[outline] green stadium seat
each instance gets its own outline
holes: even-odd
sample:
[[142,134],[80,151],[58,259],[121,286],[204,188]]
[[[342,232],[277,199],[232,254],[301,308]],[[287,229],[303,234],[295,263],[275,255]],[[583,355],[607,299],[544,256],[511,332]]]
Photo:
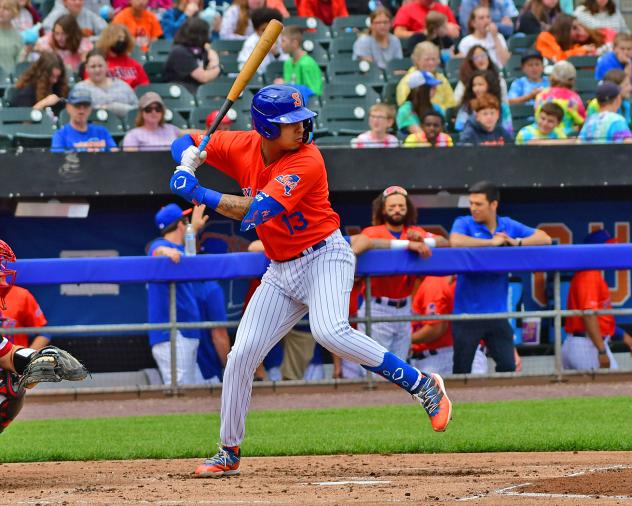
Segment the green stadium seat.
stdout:
[[272,61],[267,67],[264,74],[264,82],[267,84],[272,84],[276,78],[282,78],[283,74],[284,62],[282,61]]
[[595,56],[576,56],[568,59],[569,62],[575,66],[577,73],[577,78],[587,78],[585,79],[594,78],[595,74],[595,69],[597,62],[598,58]]
[[350,105],[358,105],[363,106],[380,102],[380,95],[373,89],[365,84],[359,82],[355,83],[349,82],[337,82],[328,84],[324,87],[321,99],[323,106],[327,106],[331,104],[343,102]]
[[325,48],[328,49],[332,39],[330,37],[328,33],[323,34],[323,33],[310,32],[306,31],[307,32],[303,32],[303,41],[310,40],[321,45]]
[[585,103],[586,103],[596,96],[595,94],[598,83],[593,77],[577,77],[575,84],[575,90],[580,96]]
[[[141,51],[139,47],[135,44],[130,55],[131,57],[137,61],[142,64],[146,61],[148,60],[147,54],[145,52]],[[166,61],[166,57],[164,60],[159,60],[162,61]]]
[[236,59],[243,45],[244,40],[224,40],[220,39],[212,42],[211,46],[217,53],[221,60],[222,58],[227,56],[232,57]]
[[320,147],[351,147],[351,141],[357,136],[353,135],[326,135],[317,138],[316,144]]
[[290,15],[291,16],[296,16],[297,12],[297,8],[295,0],[284,0],[284,4]]
[[463,58],[455,58],[453,57],[448,60],[445,65],[445,73],[446,77],[451,84],[456,84],[459,80],[459,74],[460,68],[464,60]]
[[319,43],[311,40],[303,40],[303,48],[316,62],[322,69],[325,69],[329,63],[330,59],[328,51]]
[[140,97],[146,92],[153,91],[159,94],[163,100],[167,108],[188,115],[192,109],[194,109],[196,105],[195,97],[183,86],[175,83],[153,83],[148,85],[140,86],[135,90],[137,96]]
[[534,115],[535,113],[533,105],[525,104],[510,105],[513,126],[514,130],[514,135],[517,134],[518,130],[523,127],[534,122]]
[[2,102],[4,107],[10,107],[12,101],[16,94],[17,94],[18,90],[15,86],[8,86],[4,91],[3,99]]
[[3,97],[6,90],[6,89],[10,87],[12,83],[11,74],[6,72],[1,68],[0,69],[0,92]]
[[11,73],[13,82],[16,82],[21,75],[32,65],[32,62],[26,61],[24,61],[17,64],[14,69]]
[[357,135],[367,130],[368,126],[369,106],[351,105],[339,105],[330,103],[323,111],[324,121],[328,131],[337,134]]
[[151,83],[160,83],[164,81],[165,62],[159,61],[148,61],[143,64],[143,67]]
[[354,37],[349,37],[342,37],[334,38],[331,43],[329,47],[329,52],[332,60],[341,58],[351,59],[352,57],[354,44],[358,37],[352,36]]
[[14,145],[28,147],[50,147],[50,143],[56,127],[51,118],[44,112],[30,108],[20,107],[8,108],[0,109],[0,132],[8,137],[12,138]]
[[173,44],[173,40],[162,39],[158,39],[152,43],[149,50],[146,55],[146,59],[149,61],[160,61],[165,62],[170,54]]
[[335,39],[339,34],[346,32],[355,32],[367,30],[370,25],[369,17],[365,15],[352,15],[348,16],[335,18],[331,26],[332,35]]
[[512,54],[521,53],[525,52],[527,49],[532,48],[538,35],[531,35],[517,34],[510,37],[508,41],[508,49]]
[[13,147],[13,140],[11,136],[6,134],[1,134],[0,132],[0,152],[5,152],[12,149]]
[[521,61],[521,55],[517,54],[513,54],[503,68],[506,79],[509,80],[515,80],[515,79],[523,76]]
[[329,83],[339,83],[343,82],[360,83],[364,83],[370,86],[374,87],[378,86],[383,87],[385,83],[384,75],[379,67],[366,61],[358,61],[342,59],[333,59],[327,67],[327,75]]
[[284,20],[284,26],[298,26],[303,29],[308,30],[312,33],[316,34],[320,37],[327,38],[331,37],[329,28],[318,18],[312,17],[290,16]]
[[[219,110],[233,84],[233,80],[214,80],[199,87],[196,93],[197,104],[201,107],[207,106]],[[250,106],[253,94],[250,90],[246,89],[235,103],[233,107],[239,111],[250,110]]]
[[398,59],[394,59],[388,62],[386,66],[385,73],[387,82],[393,82],[398,83],[405,74],[407,73],[411,66],[411,60],[408,58],[400,58]]
[[[231,109],[226,115],[233,121],[232,130],[243,130],[247,131],[252,129],[251,119],[250,115],[243,111],[236,111],[235,109]],[[190,121],[190,127],[194,129],[206,130],[206,117],[216,108],[204,107],[198,107],[192,113]]]
[[[103,109],[93,109],[89,117],[88,121],[93,124],[105,127],[117,143],[124,135],[127,129],[124,121],[114,114]],[[61,127],[68,123],[70,119],[66,110],[62,110],[59,117],[59,125]]]

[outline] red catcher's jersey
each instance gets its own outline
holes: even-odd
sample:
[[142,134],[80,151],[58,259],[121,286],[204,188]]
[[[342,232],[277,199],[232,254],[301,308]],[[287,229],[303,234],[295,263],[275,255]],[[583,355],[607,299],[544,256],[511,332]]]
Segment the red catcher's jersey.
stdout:
[[[584,271],[576,272],[572,278],[568,298],[567,309],[577,309],[581,310],[590,309],[610,309],[612,307],[609,289],[600,271],[594,270]],[[613,335],[615,330],[615,319],[613,315],[598,315],[599,326],[602,337]],[[569,333],[573,333],[582,334],[586,332],[585,326],[582,317],[566,317],[565,330]]]
[[[324,161],[320,152],[316,146],[303,144],[296,152],[288,152],[280,159],[266,167],[261,152],[262,137],[255,131],[218,131],[213,134],[206,148],[207,156],[206,162],[220,170],[239,183],[244,196],[253,197],[262,191],[284,206],[285,211],[257,227],[256,231],[264,246],[266,255],[273,260],[282,261],[296,256],[306,249],[323,240],[340,227],[339,215],[333,210],[329,201],[328,181]],[[195,143],[199,145],[202,135],[192,135]]]
[[[452,276],[426,276],[420,285],[414,297],[412,305],[413,313],[421,315],[428,315],[437,314],[444,315],[453,313],[454,298],[456,281],[451,282]],[[448,326],[442,337],[431,343],[412,344],[412,350],[417,352],[432,349],[437,349],[452,346],[453,342],[452,327],[451,322],[448,322]],[[412,322],[412,331],[414,332],[424,325],[428,325],[440,323],[440,320],[429,320],[422,322]]]
[[[31,327],[43,327],[47,324],[47,320],[33,295],[26,289],[15,285],[9,292],[6,301],[7,309],[2,311],[1,314],[6,320],[2,322],[2,328]],[[15,335],[7,336],[7,339],[17,345],[28,347],[29,341],[27,334],[17,334]]]
[[[371,283],[371,293],[373,297],[387,297],[393,299],[402,299],[411,295],[416,277],[403,275],[401,276],[393,276],[372,278]],[[393,240],[396,239],[391,233],[385,225],[366,227],[361,233],[369,238]],[[431,238],[435,236],[418,226],[404,227],[400,239],[407,240],[407,230],[414,230],[420,233],[423,238]]]

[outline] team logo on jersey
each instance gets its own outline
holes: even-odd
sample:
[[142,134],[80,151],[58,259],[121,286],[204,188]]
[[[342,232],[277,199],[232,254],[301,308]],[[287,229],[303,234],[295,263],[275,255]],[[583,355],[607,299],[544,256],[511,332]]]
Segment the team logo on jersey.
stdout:
[[291,175],[280,175],[275,178],[277,182],[284,186],[284,196],[291,196],[291,191],[295,189],[298,184],[300,180],[300,176],[289,174]]

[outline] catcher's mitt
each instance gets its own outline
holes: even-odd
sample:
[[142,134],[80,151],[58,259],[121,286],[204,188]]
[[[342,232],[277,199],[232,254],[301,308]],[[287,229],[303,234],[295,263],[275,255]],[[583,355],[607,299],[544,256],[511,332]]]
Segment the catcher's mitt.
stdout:
[[30,355],[29,361],[23,374],[20,379],[20,385],[29,388],[40,382],[59,382],[63,380],[80,381],[86,378],[88,374],[87,369],[74,357],[70,353],[53,346],[48,346]]

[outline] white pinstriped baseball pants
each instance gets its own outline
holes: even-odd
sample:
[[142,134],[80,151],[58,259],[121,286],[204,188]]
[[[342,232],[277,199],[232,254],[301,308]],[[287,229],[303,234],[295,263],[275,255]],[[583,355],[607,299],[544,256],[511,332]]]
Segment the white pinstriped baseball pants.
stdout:
[[345,359],[373,367],[380,365],[384,359],[385,348],[350,326],[348,322],[349,301],[355,270],[355,256],[338,230],[327,238],[327,244],[318,250],[298,259],[286,262],[272,262],[249,303],[238,328],[235,343],[229,355],[223,381],[220,438],[224,446],[237,446],[243,441],[245,430],[245,419],[250,403],[254,370],[273,346],[309,311],[311,331],[316,341],[329,350]]

